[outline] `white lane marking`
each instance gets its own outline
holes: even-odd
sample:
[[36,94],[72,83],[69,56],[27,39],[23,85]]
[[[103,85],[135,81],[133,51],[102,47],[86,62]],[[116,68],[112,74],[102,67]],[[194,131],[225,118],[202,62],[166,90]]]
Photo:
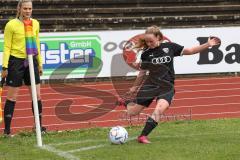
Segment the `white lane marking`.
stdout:
[[[179,100],[194,99],[201,99],[208,98],[206,99],[221,98],[237,97],[239,97],[240,95],[237,95],[233,94],[235,95],[221,96],[209,96],[211,97],[207,96],[198,97],[190,98],[177,98],[173,99],[176,101]],[[97,99],[101,100],[101,98],[111,98],[114,96],[102,96],[100,97],[80,97],[66,98],[66,100],[78,100],[93,99]],[[56,99],[52,99],[42,100],[42,102],[59,101],[64,99],[62,98],[58,98]],[[16,101],[19,103],[30,102],[32,101],[26,100],[24,101]],[[87,103],[86,105],[88,105]],[[113,102],[114,104],[114,101]]]
[[[207,89],[203,90],[199,89],[201,90],[195,89],[192,90],[186,89],[187,90],[183,89],[177,89],[176,93],[178,94],[192,92],[192,93],[199,92],[212,92],[223,91],[227,91],[240,90],[240,88],[228,88],[227,90],[225,86],[223,90],[223,88],[215,89]],[[70,96],[78,96],[81,94],[86,93],[90,93],[95,91],[73,91],[71,92],[67,92],[61,93],[62,92],[51,93],[53,92],[49,93],[44,93],[44,96],[51,95],[55,95],[60,96],[68,94],[74,94]],[[104,90],[100,90],[102,91],[110,93],[112,93],[117,96],[120,96],[116,93],[118,92],[114,93],[111,91],[116,91],[116,89],[111,89],[107,90],[103,89]],[[19,97],[23,97],[30,96],[30,94],[28,93],[27,94],[23,94],[17,96]],[[118,91],[125,90],[127,89],[117,89]],[[78,95],[73,95],[77,93],[78,93],[80,94]],[[3,98],[6,98],[6,96],[3,96]],[[70,98],[72,97],[68,97]],[[51,97],[50,99],[52,99]]]

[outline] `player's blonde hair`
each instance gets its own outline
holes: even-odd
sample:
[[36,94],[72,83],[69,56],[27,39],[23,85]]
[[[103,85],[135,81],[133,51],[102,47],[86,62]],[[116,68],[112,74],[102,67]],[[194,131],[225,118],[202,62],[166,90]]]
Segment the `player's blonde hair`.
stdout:
[[16,18],[19,18],[21,11],[22,4],[27,2],[31,2],[32,4],[32,0],[19,0],[18,3],[17,7],[17,11]]
[[158,36],[160,41],[161,40],[163,39],[163,34],[161,32],[159,27],[155,25],[148,27],[145,32],[145,34],[152,34],[156,36],[157,38]]
[[[163,34],[161,32],[159,27],[155,25],[151,26],[146,28],[148,29],[145,30],[145,34],[152,34],[157,37],[159,38],[159,40],[160,42],[163,38]],[[146,48],[148,47],[146,43],[144,38],[140,39],[139,40],[135,47],[133,48],[139,48],[143,49],[141,48]]]

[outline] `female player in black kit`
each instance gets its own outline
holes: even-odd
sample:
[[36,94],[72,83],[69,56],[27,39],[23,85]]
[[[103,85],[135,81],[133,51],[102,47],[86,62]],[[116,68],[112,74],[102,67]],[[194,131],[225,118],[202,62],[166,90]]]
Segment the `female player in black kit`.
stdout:
[[[182,46],[175,43],[167,42],[163,42],[163,36],[160,30],[157,26],[151,26],[146,29],[143,41],[136,47],[142,49],[140,68],[140,71],[133,85],[130,89],[129,93],[131,94],[136,93],[136,99],[129,101],[124,101],[127,108],[128,115],[132,116],[137,115],[146,107],[148,107],[155,98],[156,100],[156,105],[154,110],[151,116],[149,116],[143,129],[142,132],[138,138],[138,142],[146,144],[150,142],[147,137],[150,132],[157,126],[161,116],[169,107],[173,98],[174,94],[174,82],[175,78],[174,65],[173,61],[174,57],[185,55],[190,55],[198,53],[213,46],[220,44],[220,39],[215,37],[209,38],[205,44],[200,45],[190,48],[185,48]],[[147,79],[143,82],[143,77],[148,73]]]

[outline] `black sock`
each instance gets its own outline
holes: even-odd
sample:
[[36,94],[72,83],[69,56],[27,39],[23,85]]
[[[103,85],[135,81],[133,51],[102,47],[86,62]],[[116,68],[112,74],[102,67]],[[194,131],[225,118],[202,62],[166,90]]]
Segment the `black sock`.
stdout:
[[15,106],[16,101],[15,103],[15,101],[11,101],[7,99],[5,103],[4,112],[4,118],[5,128],[4,132],[7,134],[10,134],[11,121],[12,119]]
[[142,131],[141,136],[148,136],[149,132],[150,134],[151,132],[158,124],[155,120],[150,117],[148,117],[148,118],[145,125],[144,129]]
[[[39,115],[40,127],[42,127],[42,104],[41,100],[38,100],[38,107]],[[34,116],[33,102],[32,103],[32,110]]]

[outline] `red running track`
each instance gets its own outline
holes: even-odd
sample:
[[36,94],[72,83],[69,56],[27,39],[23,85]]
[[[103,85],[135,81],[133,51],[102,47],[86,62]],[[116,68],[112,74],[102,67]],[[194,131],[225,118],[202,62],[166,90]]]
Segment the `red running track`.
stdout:
[[[43,103],[43,124],[50,130],[70,130],[74,129],[96,127],[120,125],[140,124],[144,123],[148,113],[149,114],[153,111],[154,103],[149,107],[145,109],[141,115],[133,117],[127,117],[124,107],[120,106],[116,107],[115,102],[119,95],[123,95],[131,85],[133,83],[129,81],[120,81],[118,82],[92,82],[86,83],[81,82],[73,84],[43,85],[41,90]],[[162,121],[176,120],[203,119],[230,118],[240,118],[240,77],[225,77],[221,78],[208,78],[176,79],[176,93],[175,98],[170,108],[165,115],[161,117]],[[20,91],[15,109],[12,125],[13,132],[32,129],[34,124],[31,108],[31,100],[27,87],[22,87]],[[3,93],[3,102],[5,102],[6,96],[6,86]],[[3,124],[1,124],[0,129],[2,132],[3,128]]]

